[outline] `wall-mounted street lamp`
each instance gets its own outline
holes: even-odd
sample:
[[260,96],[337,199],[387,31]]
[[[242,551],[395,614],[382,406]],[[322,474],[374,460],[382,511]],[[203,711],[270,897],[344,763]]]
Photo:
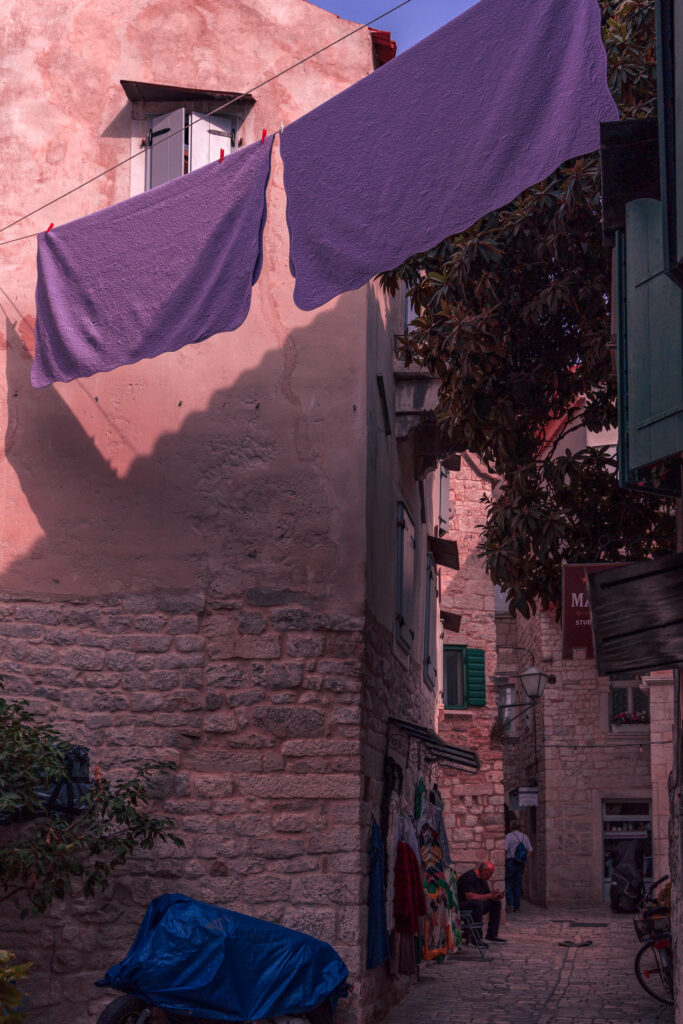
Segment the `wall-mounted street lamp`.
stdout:
[[[499,645],[507,649],[520,650],[528,654],[531,660],[530,666],[518,675],[524,692],[527,698],[525,702],[502,705],[499,710],[503,723],[506,727],[531,709],[532,710],[534,758],[534,766],[537,766],[537,738],[535,709],[541,698],[547,684],[554,684],[556,680],[554,675],[550,675],[535,666],[533,652],[528,648],[511,645]],[[511,718],[502,719],[503,715],[511,708],[522,708],[517,714]]]
[[547,684],[550,680],[549,675],[539,669],[533,664],[523,672],[519,676],[523,690],[531,702],[540,699]]

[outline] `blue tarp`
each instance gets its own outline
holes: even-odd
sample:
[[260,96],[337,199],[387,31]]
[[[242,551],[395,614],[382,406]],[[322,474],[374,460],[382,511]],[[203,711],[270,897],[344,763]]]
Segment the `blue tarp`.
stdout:
[[176,1013],[220,1021],[256,1021],[269,1016],[304,1014],[329,1000],[333,1011],[345,985],[349,970],[331,946],[300,932],[179,895],[164,895],[151,902],[132,946],[125,958],[96,983],[134,995],[152,1005]]

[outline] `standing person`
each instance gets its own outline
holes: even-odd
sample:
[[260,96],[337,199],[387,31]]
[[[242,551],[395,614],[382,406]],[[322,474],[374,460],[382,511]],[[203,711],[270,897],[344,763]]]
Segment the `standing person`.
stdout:
[[498,932],[501,913],[501,901],[505,894],[503,890],[491,890],[488,881],[494,874],[494,865],[490,862],[481,862],[477,867],[466,872],[458,879],[457,886],[460,911],[471,911],[473,924],[481,926],[484,916],[488,914],[488,925],[485,942],[505,943],[507,940],[498,936]]
[[506,834],[504,842],[506,860],[505,861],[506,907],[516,912],[520,909],[522,881],[524,870],[528,856],[533,852],[533,847],[529,838],[518,826],[516,819],[510,819],[510,831]]

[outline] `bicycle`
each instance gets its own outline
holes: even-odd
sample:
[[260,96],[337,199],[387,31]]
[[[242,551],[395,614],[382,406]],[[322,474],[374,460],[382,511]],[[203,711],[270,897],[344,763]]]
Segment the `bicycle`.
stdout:
[[637,936],[642,945],[636,956],[634,967],[637,979],[644,990],[655,1000],[670,1005],[674,1004],[674,987],[673,952],[670,917],[665,908],[661,906],[653,895],[654,889],[668,879],[668,874],[651,884],[639,902],[639,916],[634,917],[634,925]]

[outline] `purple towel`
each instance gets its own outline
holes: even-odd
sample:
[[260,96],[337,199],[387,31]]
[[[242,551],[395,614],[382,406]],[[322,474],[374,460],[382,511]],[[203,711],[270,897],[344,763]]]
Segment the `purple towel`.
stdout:
[[265,195],[273,141],[273,137],[240,150],[227,157],[121,203],[59,227],[39,237],[38,260],[36,350],[30,379],[36,388],[105,371],[195,343],[219,332],[236,330],[248,315],[252,286],[259,276],[262,259],[262,235],[266,212]]
[[303,310],[314,309],[344,291],[358,288],[375,275],[463,230],[547,176],[564,161],[599,148],[599,121],[616,119],[619,113],[607,87],[605,54],[600,35],[601,16],[597,0],[483,0],[391,62],[284,129],[281,141],[296,304]]

